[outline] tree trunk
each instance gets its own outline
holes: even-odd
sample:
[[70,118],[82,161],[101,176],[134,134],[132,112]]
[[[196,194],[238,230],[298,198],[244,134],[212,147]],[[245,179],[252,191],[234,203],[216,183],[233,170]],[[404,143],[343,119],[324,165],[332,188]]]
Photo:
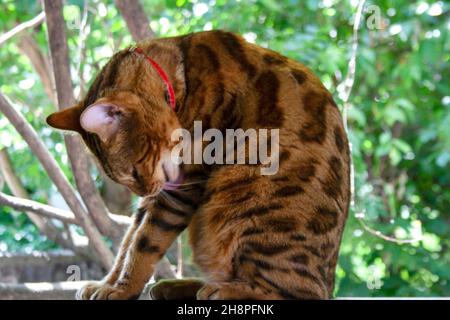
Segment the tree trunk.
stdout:
[[48,56],[44,55],[40,49],[38,45],[32,36],[28,32],[24,32],[20,37],[17,45],[22,54],[24,54],[30,61],[37,73],[42,82],[45,91],[49,99],[56,105],[57,101],[56,96],[54,90],[54,81],[52,76],[50,62]]
[[[55,81],[58,105],[60,110],[71,106],[75,103],[70,72],[69,59],[65,29],[65,25],[62,13],[63,4],[61,0],[46,0],[44,3],[48,34],[48,38]],[[67,151],[70,161],[78,190],[97,227],[102,233],[111,237],[116,243],[123,235],[120,230],[108,217],[106,207],[101,198],[89,173],[89,162],[83,146],[78,136],[72,135],[64,135]]]
[[34,130],[24,117],[14,109],[0,92],[0,109],[19,133],[23,137],[46,171],[61,193],[67,203],[82,226],[88,238],[103,264],[107,269],[112,266],[114,257],[101,236],[101,235],[78,199],[75,192],[55,160],[49,152]]
[[137,42],[149,38],[153,38],[154,34],[150,28],[149,21],[139,0],[114,0],[115,4],[118,9],[123,17],[132,36],[133,40]]

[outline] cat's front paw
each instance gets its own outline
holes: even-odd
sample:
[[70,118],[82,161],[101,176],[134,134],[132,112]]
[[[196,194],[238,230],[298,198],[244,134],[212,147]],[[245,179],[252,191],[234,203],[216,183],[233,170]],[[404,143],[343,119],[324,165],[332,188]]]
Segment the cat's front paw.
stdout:
[[119,287],[114,286],[106,283],[100,282],[93,282],[89,283],[77,292],[77,299],[82,300],[131,300],[139,298],[139,294],[133,294]]
[[104,282],[98,281],[94,282],[89,282],[81,288],[76,292],[76,299],[79,300],[90,300],[91,296],[101,287],[104,285]]
[[108,284],[104,284],[104,285],[98,288],[90,298],[90,300],[119,300],[136,299],[136,298],[129,294],[129,293],[122,289]]

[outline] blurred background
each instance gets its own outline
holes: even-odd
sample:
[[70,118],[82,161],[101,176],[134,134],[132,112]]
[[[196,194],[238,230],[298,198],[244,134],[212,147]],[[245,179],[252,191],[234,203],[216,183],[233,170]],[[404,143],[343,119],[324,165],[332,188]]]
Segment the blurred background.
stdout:
[[[350,213],[341,248],[335,293],[337,297],[418,297],[450,296],[450,82],[449,3],[444,1],[386,0],[375,1],[297,0],[225,1],[148,0],[140,2],[150,27],[142,34],[164,37],[211,29],[223,29],[239,33],[249,41],[273,49],[310,67],[322,80],[341,108],[347,107],[349,135],[352,145],[355,176],[355,204]],[[48,27],[41,14],[43,7],[40,1],[6,1],[0,3],[0,92],[34,129],[72,186],[80,186],[73,174],[63,136],[46,125],[45,117],[57,108],[49,44]],[[38,215],[32,209],[3,200],[0,205],[0,284],[0,299],[13,296],[23,282],[54,282],[100,278],[108,264],[107,259],[100,261],[92,248],[82,224]],[[65,20],[70,72],[75,100],[84,94],[97,73],[115,51],[133,44],[139,32],[133,31],[126,19],[126,8],[121,8],[120,1],[67,1],[61,9]],[[71,207],[66,205],[67,195],[63,196],[26,142],[4,114],[0,111],[0,192],[11,202],[27,199],[69,211]],[[137,199],[126,190],[107,179],[87,156],[92,180],[109,212],[128,217],[137,207]],[[199,274],[192,262],[184,234],[170,249],[157,277],[181,277]],[[113,252],[117,246],[118,233],[110,235],[99,227],[103,242]],[[8,32],[30,20],[32,25],[9,37]],[[359,29],[354,32],[354,21],[359,6],[361,15]],[[86,200],[84,195],[75,192],[80,202]],[[352,72],[352,60],[356,61],[356,70]]]

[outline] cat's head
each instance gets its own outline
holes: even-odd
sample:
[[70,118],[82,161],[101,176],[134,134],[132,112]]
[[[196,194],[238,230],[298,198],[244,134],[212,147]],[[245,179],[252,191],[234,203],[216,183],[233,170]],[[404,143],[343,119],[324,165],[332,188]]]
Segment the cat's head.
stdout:
[[75,131],[79,133],[88,147],[97,158],[107,175],[117,182],[125,185],[140,196],[155,194],[159,192],[166,182],[173,182],[179,178],[179,168],[171,161],[170,152],[175,144],[171,139],[172,132],[180,126],[177,116],[167,103],[165,87],[158,77],[146,61],[129,50],[125,50],[115,54],[99,74],[89,90],[85,98],[74,106],[52,114],[47,119],[47,123],[51,126],[59,129]]

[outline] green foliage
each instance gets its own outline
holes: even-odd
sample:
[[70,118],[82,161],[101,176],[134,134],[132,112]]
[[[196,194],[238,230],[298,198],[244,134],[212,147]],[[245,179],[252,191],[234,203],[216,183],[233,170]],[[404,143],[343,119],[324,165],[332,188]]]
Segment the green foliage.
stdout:
[[[342,244],[338,270],[336,292],[338,296],[450,296],[450,187],[450,124],[448,4],[441,1],[384,1],[366,1],[366,11],[359,34],[356,80],[350,99],[349,123],[356,179],[356,212],[351,211]],[[211,1],[153,0],[143,2],[153,30],[161,37],[219,28],[241,33],[248,39],[303,62],[317,73],[334,96],[338,105],[342,105],[342,82],[347,73],[356,1],[312,0]],[[95,0],[90,2],[85,58],[80,62],[80,26],[84,1],[67,1],[63,12],[69,24],[68,37],[75,91],[80,93],[80,72],[88,83],[114,51],[133,43],[124,23],[111,0],[104,2]],[[45,127],[44,117],[54,109],[30,63],[17,49],[13,39],[2,45],[1,55],[0,89],[14,100],[49,148],[71,179],[61,135]],[[10,154],[24,184],[34,199],[46,200],[54,191],[48,178],[21,139],[14,131],[4,117],[0,116],[0,145],[9,147]],[[47,243],[23,215],[6,208],[0,208],[0,250],[22,250],[32,244],[39,249],[49,248]],[[0,30],[9,30],[18,22],[26,21],[41,12],[35,1],[6,1],[0,5]],[[412,244],[400,244],[384,240],[368,232],[355,215],[371,228],[397,239],[422,239]],[[39,46],[47,53],[45,25],[34,30]],[[381,15],[380,19],[373,15],[377,8]]]
[[46,251],[55,248],[55,244],[50,241],[40,234],[36,227],[31,223],[25,215],[8,208],[1,208],[0,213],[0,251],[3,252],[8,251],[13,252],[17,251],[30,252],[37,250]]

